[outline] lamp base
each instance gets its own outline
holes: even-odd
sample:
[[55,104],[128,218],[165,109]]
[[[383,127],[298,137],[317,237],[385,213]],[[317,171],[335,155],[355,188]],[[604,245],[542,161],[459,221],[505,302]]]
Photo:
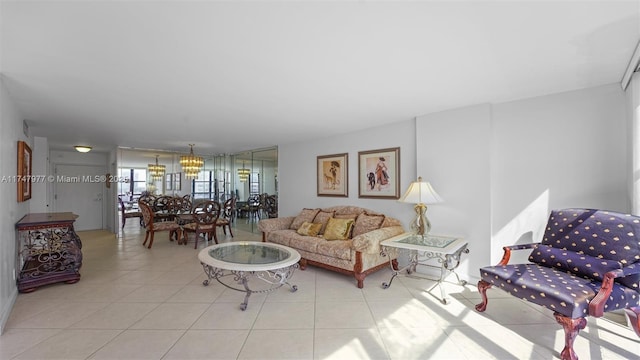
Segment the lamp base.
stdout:
[[411,225],[411,229],[415,231],[417,235],[419,235],[423,237],[429,233],[431,229],[431,224],[426,215],[427,205],[420,203],[415,205],[414,209],[416,213],[416,218],[412,221]]

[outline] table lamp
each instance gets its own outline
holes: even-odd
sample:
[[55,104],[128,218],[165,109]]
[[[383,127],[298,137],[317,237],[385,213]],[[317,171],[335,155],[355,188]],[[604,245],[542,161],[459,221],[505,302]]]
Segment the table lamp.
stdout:
[[414,208],[417,217],[411,222],[411,229],[416,231],[416,234],[423,237],[428,234],[431,228],[430,222],[426,216],[427,204],[434,204],[443,202],[443,199],[438,195],[429,182],[423,182],[422,177],[418,177],[417,182],[412,182],[406,192],[399,200],[401,202],[416,204]]

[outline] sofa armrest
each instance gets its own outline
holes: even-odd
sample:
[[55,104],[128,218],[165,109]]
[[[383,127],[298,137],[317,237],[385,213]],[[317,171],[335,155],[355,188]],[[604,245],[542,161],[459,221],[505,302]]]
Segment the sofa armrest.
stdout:
[[288,229],[292,223],[295,218],[294,215],[290,217],[284,217],[264,219],[260,220],[258,224],[258,228],[262,233],[267,233],[278,230]]
[[589,315],[596,317],[601,317],[604,312],[604,307],[613,289],[614,278],[625,277],[629,275],[640,274],[640,264],[635,263],[621,269],[610,271],[605,274],[603,279],[601,288],[589,304]]
[[373,254],[379,254],[381,250],[380,242],[401,234],[405,232],[402,226],[391,226],[374,230],[357,236],[352,239],[352,246],[354,250],[364,253]]
[[533,249],[537,247],[540,243],[526,243],[528,244],[523,244],[508,246],[503,247],[504,253],[502,258],[498,265],[499,266],[507,265],[509,261],[511,255],[511,251],[514,250]]

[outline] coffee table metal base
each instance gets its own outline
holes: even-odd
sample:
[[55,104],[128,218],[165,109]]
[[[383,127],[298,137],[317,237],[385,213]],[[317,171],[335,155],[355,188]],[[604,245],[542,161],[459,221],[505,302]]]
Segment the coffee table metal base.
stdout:
[[[263,271],[250,271],[230,270],[220,269],[201,262],[208,279],[203,281],[203,286],[208,286],[213,278],[227,288],[245,293],[244,301],[240,305],[240,309],[244,311],[247,308],[250,295],[254,293],[267,293],[275,290],[286,284],[290,287],[291,292],[295,292],[298,289],[296,285],[291,285],[288,281],[293,275],[295,271],[298,267],[298,263],[278,269]],[[249,288],[249,276],[260,280],[269,285],[266,289],[254,290]],[[240,286],[234,286],[226,282],[222,281],[222,278],[233,276],[233,281]]]

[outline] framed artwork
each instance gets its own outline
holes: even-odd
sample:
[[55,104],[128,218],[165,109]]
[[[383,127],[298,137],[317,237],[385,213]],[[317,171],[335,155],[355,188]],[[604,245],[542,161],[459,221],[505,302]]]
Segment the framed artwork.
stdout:
[[17,162],[17,201],[22,202],[31,199],[32,183],[32,151],[26,142],[22,141],[18,141]]
[[181,173],[175,173],[174,176],[174,184],[175,182],[174,190],[181,191]]
[[400,199],[400,147],[358,152],[359,169],[358,174],[359,198],[369,198]]
[[341,153],[343,154],[338,154],[319,156],[317,158],[317,196],[348,197],[348,153]]
[[173,174],[168,173],[168,174],[165,175],[165,190],[172,190],[173,188]]

